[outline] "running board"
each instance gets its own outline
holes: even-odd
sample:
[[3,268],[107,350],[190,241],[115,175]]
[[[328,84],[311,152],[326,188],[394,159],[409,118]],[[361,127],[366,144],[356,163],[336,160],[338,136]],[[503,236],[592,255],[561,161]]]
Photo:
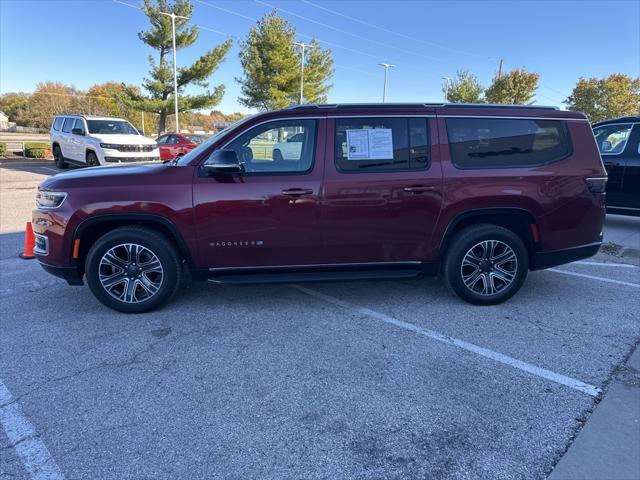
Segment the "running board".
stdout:
[[245,285],[254,284],[291,283],[337,281],[370,280],[401,279],[414,278],[423,273],[421,269],[375,269],[373,270],[346,270],[287,272],[287,271],[262,273],[258,272],[253,273],[241,272],[234,273],[228,272],[222,272],[215,274],[210,274],[209,282],[220,284]]

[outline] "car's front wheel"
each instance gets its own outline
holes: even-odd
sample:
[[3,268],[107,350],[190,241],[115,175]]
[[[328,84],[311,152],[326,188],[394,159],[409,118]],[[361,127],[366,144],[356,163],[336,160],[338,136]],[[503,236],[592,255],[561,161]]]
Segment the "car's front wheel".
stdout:
[[90,151],[91,152],[88,152],[86,156],[86,160],[87,166],[91,167],[100,165],[99,161],[95,153]]
[[513,231],[494,225],[484,224],[466,228],[454,236],[446,254],[443,266],[444,277],[449,288],[464,300],[470,303],[482,305],[492,305],[506,301],[520,289],[528,273],[528,252],[523,242]]
[[85,268],[87,283],[97,299],[110,308],[125,313],[141,313],[155,309],[171,298],[180,283],[181,267],[180,258],[174,246],[164,235],[151,229],[142,227],[124,227],[113,230],[97,240],[88,253]]
[[54,160],[55,164],[58,169],[66,169],[68,166],[65,161],[60,148],[57,144],[53,148],[53,152]]

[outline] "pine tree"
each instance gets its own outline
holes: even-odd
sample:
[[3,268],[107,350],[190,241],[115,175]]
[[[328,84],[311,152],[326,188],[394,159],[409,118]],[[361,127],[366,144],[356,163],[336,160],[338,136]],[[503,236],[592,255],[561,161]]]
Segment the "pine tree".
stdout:
[[[174,111],[174,96],[172,53],[172,28],[171,19],[159,12],[173,13],[181,16],[190,17],[194,6],[187,0],[176,0],[173,4],[166,0],[144,0],[143,10],[151,24],[151,29],[139,33],[139,38],[158,52],[158,61],[149,56],[150,67],[149,78],[144,79],[143,86],[149,95],[139,95],[129,88],[128,93],[132,105],[138,109],[159,114],[158,125],[159,132],[165,131],[167,116]],[[231,46],[231,41],[229,40],[206,52],[190,66],[178,68],[177,79],[179,102],[179,111],[186,111],[216,106],[223,97],[225,89],[224,85],[216,85],[212,91],[194,95],[185,95],[184,90],[189,85],[195,85],[205,88],[209,87],[207,80],[214,72],[223,60]],[[197,41],[199,33],[197,26],[189,26],[187,20],[176,18],[176,51],[192,45]]]
[[[244,72],[244,77],[236,79],[241,85],[240,103],[248,107],[263,110],[279,109],[299,102],[300,80],[300,51],[294,44],[296,34],[295,29],[290,23],[272,11],[259,20],[250,30],[246,39],[240,43],[240,59]],[[333,60],[330,50],[321,48],[317,40],[313,39],[305,50],[304,67],[304,86],[303,97],[307,102],[316,103],[326,102],[326,95],[332,86],[328,82],[333,73]]]

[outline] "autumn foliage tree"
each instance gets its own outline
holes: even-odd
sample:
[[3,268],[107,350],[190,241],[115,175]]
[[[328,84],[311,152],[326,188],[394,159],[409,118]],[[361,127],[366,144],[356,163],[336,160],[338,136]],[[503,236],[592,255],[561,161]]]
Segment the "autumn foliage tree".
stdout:
[[539,74],[532,72],[528,72],[524,69],[515,69],[508,73],[495,76],[491,85],[485,92],[485,98],[488,103],[501,104],[528,104],[532,103],[538,84]]
[[640,115],[640,77],[634,78],[618,73],[601,79],[595,78],[580,78],[570,95],[565,101],[569,109],[585,112],[589,118],[591,122],[595,122],[627,115]]

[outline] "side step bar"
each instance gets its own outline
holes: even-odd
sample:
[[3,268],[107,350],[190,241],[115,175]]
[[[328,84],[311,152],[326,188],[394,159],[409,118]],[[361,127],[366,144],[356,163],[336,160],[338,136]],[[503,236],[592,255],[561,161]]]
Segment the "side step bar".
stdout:
[[401,279],[414,278],[423,273],[421,269],[408,268],[402,269],[339,270],[297,271],[258,272],[253,273],[243,272],[230,272],[210,273],[209,282],[220,284],[245,285],[256,284],[291,283],[335,281]]

